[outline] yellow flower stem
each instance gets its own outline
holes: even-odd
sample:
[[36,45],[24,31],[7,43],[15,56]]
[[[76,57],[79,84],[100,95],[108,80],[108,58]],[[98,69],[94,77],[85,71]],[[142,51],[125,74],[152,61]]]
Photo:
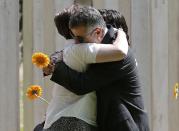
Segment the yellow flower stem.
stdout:
[[38,94],[34,94],[39,98],[41,98],[39,99],[45,102],[45,103],[49,104],[49,102],[42,97],[37,95]]

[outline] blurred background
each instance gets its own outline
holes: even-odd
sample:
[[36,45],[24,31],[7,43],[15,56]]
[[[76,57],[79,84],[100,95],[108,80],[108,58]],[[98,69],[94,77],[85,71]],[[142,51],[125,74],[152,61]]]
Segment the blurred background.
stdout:
[[48,79],[51,77],[43,78],[42,76],[42,72],[31,64],[31,57],[33,52],[40,51],[49,54],[53,53],[56,50],[61,50],[63,47],[64,40],[57,32],[53,20],[56,13],[76,2],[77,2],[83,5],[91,5],[99,9],[105,8],[110,9],[115,9],[121,12],[126,18],[129,29],[130,39],[134,53],[137,59],[140,76],[143,88],[146,109],[149,115],[151,131],[179,131],[179,101],[174,99],[173,92],[174,85],[179,81],[179,0],[173,0],[170,1],[166,0],[0,0],[0,131],[32,131],[35,125],[36,125],[44,120],[47,104],[39,100],[31,101],[27,99],[25,95],[27,87],[32,84],[39,84],[44,88],[43,97],[49,101],[51,97],[51,90],[54,84]]

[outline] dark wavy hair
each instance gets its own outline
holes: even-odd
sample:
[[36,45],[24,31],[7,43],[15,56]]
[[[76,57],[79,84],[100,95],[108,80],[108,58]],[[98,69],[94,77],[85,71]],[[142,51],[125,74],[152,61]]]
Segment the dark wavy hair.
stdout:
[[75,4],[73,5],[69,8],[67,8],[57,14],[54,19],[55,24],[59,34],[61,35],[66,39],[72,39],[71,32],[71,30],[69,28],[69,22],[71,15],[81,6],[77,4]]
[[118,11],[111,9],[99,9],[99,11],[103,17],[107,25],[108,24],[109,24],[113,26],[113,27],[119,29],[117,28],[122,28],[123,30],[126,34],[127,39],[128,41],[128,43],[130,46],[129,42],[128,27],[125,19],[123,15]]

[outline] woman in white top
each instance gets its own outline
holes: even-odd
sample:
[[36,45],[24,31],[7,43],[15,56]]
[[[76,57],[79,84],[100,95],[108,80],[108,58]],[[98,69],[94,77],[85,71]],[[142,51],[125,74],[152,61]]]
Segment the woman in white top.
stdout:
[[[96,96],[95,92],[93,92],[83,96],[78,96],[64,88],[59,85],[55,84],[53,91],[53,97],[49,105],[47,110],[45,123],[44,127],[44,131],[58,131],[56,130],[64,131],[68,131],[66,130],[73,131],[73,130],[80,131],[97,131],[96,124]],[[88,64],[93,63],[107,62],[114,61],[118,61],[122,59],[127,54],[128,48],[128,43],[126,38],[126,34],[121,30],[118,30],[118,37],[116,41],[112,44],[99,44],[93,43],[79,44],[75,44],[75,41],[71,39],[71,37],[67,22],[65,22],[69,20],[71,10],[65,10],[59,13],[55,18],[55,22],[59,33],[67,39],[67,42],[63,51],[63,61],[71,68],[80,72],[82,72],[86,70]],[[55,53],[52,57],[52,61],[56,61],[59,57],[59,53]],[[101,11],[105,17],[108,10],[101,10]],[[111,13],[111,17],[116,18],[121,18],[121,14],[115,14],[119,17],[114,17]],[[114,23],[110,23],[114,25],[119,25]]]

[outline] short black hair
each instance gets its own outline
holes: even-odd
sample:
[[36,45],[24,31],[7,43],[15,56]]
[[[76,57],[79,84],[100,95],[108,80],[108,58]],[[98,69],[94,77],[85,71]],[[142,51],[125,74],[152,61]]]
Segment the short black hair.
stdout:
[[88,28],[88,27],[92,27],[97,26],[103,28],[107,27],[106,26],[105,22],[102,16],[99,11],[92,7],[88,6],[84,6],[84,7],[77,8],[79,9],[75,11],[77,12],[74,12],[70,18],[69,24],[69,28],[72,28],[80,26],[84,26]]

